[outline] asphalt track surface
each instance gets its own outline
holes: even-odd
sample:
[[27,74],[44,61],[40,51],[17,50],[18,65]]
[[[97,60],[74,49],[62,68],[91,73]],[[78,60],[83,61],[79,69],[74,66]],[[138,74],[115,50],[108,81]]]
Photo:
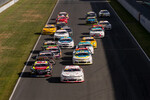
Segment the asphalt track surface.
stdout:
[[12,0],[0,0],[0,7],[4,4]]
[[[27,64],[27,67],[12,97],[12,100],[150,100],[150,63],[134,40],[133,39],[130,34],[121,22],[117,16],[107,2],[104,2],[100,0],[60,0],[49,22],[50,23],[55,23],[55,19],[59,11],[65,11],[69,13],[70,17],[69,21],[69,25],[73,28],[74,33],[73,38],[76,44],[78,44],[82,37],[89,35],[89,28],[92,26],[86,25],[84,19],[86,12],[93,10],[98,13],[100,9],[108,9],[111,14],[111,18],[107,18],[112,25],[113,29],[110,31],[106,31],[106,36],[102,39],[97,39],[98,47],[95,51],[95,53],[93,56],[93,64],[89,65],[81,66],[84,70],[85,76],[85,83],[60,83],[60,75],[62,68],[66,65],[72,65],[72,53],[73,49],[63,49],[63,58],[57,61],[57,64],[54,66],[53,75],[51,78],[36,78],[30,77],[30,67],[34,62],[34,58],[38,53],[41,49],[43,42],[50,39],[50,37],[45,35],[42,36],[36,48],[33,52],[33,54],[30,60]],[[99,21],[103,19],[98,18]]]

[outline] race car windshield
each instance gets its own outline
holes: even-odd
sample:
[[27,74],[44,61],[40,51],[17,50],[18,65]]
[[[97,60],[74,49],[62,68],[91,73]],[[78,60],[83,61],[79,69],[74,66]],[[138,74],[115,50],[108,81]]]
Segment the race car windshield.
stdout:
[[100,29],[94,29],[91,31],[103,31]]
[[73,41],[70,39],[61,39],[60,41],[62,42],[63,41]]
[[38,56],[54,56],[51,54],[41,54]]
[[70,29],[64,29],[67,30],[69,32],[73,31]]
[[88,56],[90,54],[86,53],[76,53],[75,56]]
[[56,45],[56,43],[45,43],[45,45]]
[[85,41],[94,41],[94,39],[85,39]]
[[83,45],[79,45],[78,48],[85,48],[87,46]]
[[82,71],[79,69],[74,69],[70,68],[72,69],[66,69],[63,71],[67,72],[78,71]]
[[102,13],[108,13],[108,11],[102,11]]
[[93,13],[89,14],[88,13],[87,17],[93,17],[97,16]]
[[67,32],[56,32],[59,34],[65,34]]
[[48,64],[36,64],[35,66],[37,67],[48,66],[50,65]]
[[66,16],[68,14],[59,14],[59,16]]
[[102,28],[102,26],[94,26],[94,28]]
[[65,17],[60,17],[57,19],[65,19]]
[[53,51],[57,51],[59,49],[57,48],[51,48],[48,50]]
[[109,25],[109,23],[101,23],[99,24],[105,25]]
[[47,26],[44,28],[56,28],[53,26]]

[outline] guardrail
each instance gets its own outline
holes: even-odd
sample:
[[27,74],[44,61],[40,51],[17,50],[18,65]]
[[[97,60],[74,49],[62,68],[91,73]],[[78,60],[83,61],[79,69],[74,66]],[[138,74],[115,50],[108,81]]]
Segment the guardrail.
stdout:
[[0,8],[0,14],[2,12],[14,4],[20,0],[13,0],[7,3],[1,7]]
[[132,15],[135,19],[139,21],[144,28],[149,32],[150,32],[150,20],[148,19],[137,10],[133,7],[127,2],[124,0],[118,0],[119,3]]

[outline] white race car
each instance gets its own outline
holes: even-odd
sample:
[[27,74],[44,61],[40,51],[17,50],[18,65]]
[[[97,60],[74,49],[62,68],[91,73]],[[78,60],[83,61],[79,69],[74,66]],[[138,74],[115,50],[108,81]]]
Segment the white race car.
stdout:
[[101,28],[92,28],[90,31],[90,36],[96,38],[103,38],[105,35],[105,33],[103,29]]
[[88,13],[87,11],[86,18],[91,17],[95,17],[96,19],[97,16],[95,12],[91,11],[89,11]]
[[110,17],[110,12],[107,10],[100,10],[99,15],[99,17]]
[[58,42],[58,46],[60,46],[62,48],[73,48],[74,46],[74,42],[71,37],[61,37]]
[[62,37],[69,37],[69,33],[65,30],[57,30],[54,35],[54,41],[56,39],[60,39]]
[[112,25],[106,20],[102,21],[98,21],[100,22],[98,24],[103,26],[105,30],[111,30],[112,29]]
[[73,56],[73,64],[92,64],[93,62],[91,53],[87,50],[78,50],[78,52],[77,50]]
[[80,66],[74,65],[67,65],[69,66],[64,66],[66,67],[62,70],[60,80],[62,82],[84,82],[84,74],[83,70]]
[[78,48],[87,48],[92,52],[90,53],[94,54],[94,49],[90,42],[79,42],[79,44],[75,47]]

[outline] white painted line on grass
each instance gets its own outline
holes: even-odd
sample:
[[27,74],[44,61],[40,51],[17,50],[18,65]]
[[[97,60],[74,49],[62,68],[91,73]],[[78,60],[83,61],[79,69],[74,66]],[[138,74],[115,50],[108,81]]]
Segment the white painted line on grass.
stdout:
[[119,19],[125,27],[130,34],[131,36],[137,44],[144,54],[148,60],[149,61],[150,61],[149,57],[147,55],[140,45],[139,44],[135,38],[127,27],[124,23],[116,12],[112,7],[109,2],[108,4],[112,9],[118,17]]
[[[31,57],[33,53],[33,52],[35,49],[42,35],[40,35],[35,45],[34,46],[34,47],[31,53],[30,52],[30,56],[29,56],[26,64],[23,69],[21,74],[16,84],[10,97],[9,100],[11,100],[15,92],[18,85],[20,81],[22,76],[23,76],[23,72],[24,72]],[[59,1],[60,0],[58,0],[49,18],[47,22],[45,23],[47,24],[53,14],[54,11]]]

